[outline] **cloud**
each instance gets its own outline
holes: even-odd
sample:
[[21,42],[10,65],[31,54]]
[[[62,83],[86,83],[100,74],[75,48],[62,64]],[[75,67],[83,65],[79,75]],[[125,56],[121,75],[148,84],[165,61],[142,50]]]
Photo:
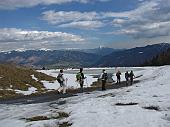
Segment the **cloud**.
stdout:
[[71,11],[67,12],[63,11],[60,11],[56,12],[52,10],[44,12],[43,13],[42,15],[43,15],[42,19],[46,21],[50,24],[59,26],[60,27],[67,27],[83,29],[94,29],[99,28],[104,26],[104,25],[103,21],[99,21],[100,18],[101,20],[101,15],[99,13],[93,12],[85,12]]
[[[84,3],[84,4],[92,2],[93,1],[89,0],[0,0],[0,9],[7,9],[5,10],[11,9],[22,8],[27,7],[31,7],[39,5],[45,5],[58,4],[62,4],[69,3],[73,2]],[[106,2],[111,0],[94,0],[93,2]]]
[[60,11],[56,12],[52,10],[44,12],[41,14],[43,15],[42,19],[47,21],[51,24],[58,24],[70,22],[77,21],[82,21],[84,20],[89,21],[89,20],[91,21],[99,18],[99,15],[95,12],[85,12],[71,11],[67,12],[63,11]]
[[120,30],[112,32],[115,34],[123,34],[131,36],[134,38],[153,38],[161,36],[166,36],[170,35],[170,1],[168,0],[160,1],[162,0],[152,0],[150,1],[146,1],[142,2],[140,6],[134,10],[120,13],[121,16],[114,19],[113,22],[114,27],[119,27],[119,29]]
[[103,23],[99,21],[80,21],[76,22],[73,22],[65,24],[59,25],[59,27],[64,27],[68,28],[69,27],[73,28],[86,29],[94,29],[99,28],[104,26],[104,23]]
[[84,29],[97,29],[103,27],[108,26],[111,24],[113,25],[109,27],[112,27],[116,29],[113,33],[116,34],[121,34],[130,36],[136,39],[137,38],[152,38],[162,36],[166,36],[170,35],[170,29],[169,25],[170,19],[170,0],[141,0],[137,8],[129,11],[119,12],[86,12],[70,11],[68,12],[64,11],[60,11],[56,12],[53,10],[47,11],[42,13],[42,19],[46,21],[50,24],[55,25],[61,27],[66,27]]
[[[60,32],[39,31],[29,31],[13,28],[2,28],[4,29],[0,29],[0,47],[2,47],[8,49],[20,49],[24,48],[29,49],[35,49],[46,48],[53,49],[61,45],[71,45],[84,43],[85,39],[84,39],[80,36],[68,33]],[[2,48],[1,50],[3,50]]]

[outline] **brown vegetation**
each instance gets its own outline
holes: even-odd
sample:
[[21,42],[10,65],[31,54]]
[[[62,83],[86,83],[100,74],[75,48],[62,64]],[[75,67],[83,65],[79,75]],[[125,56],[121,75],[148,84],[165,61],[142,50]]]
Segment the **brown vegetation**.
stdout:
[[145,109],[151,110],[160,111],[160,107],[158,106],[149,106],[147,107],[142,107]]
[[139,103],[135,103],[131,102],[129,103],[117,103],[114,105],[120,106],[124,106],[133,105],[137,105]]
[[[52,82],[52,81],[56,80],[56,78],[49,76],[40,72],[38,72],[32,69],[28,68],[21,67],[10,64],[0,64],[0,87],[1,91],[0,92],[0,96],[7,96],[8,94],[10,95],[14,95],[15,93],[11,90],[20,90],[27,91],[29,87],[35,87],[40,92],[44,91],[44,87],[42,82],[41,84],[41,80],[44,80]],[[33,75],[37,78],[37,82],[34,78],[33,80],[31,75]],[[10,92],[9,90],[10,88]],[[5,90],[7,91],[4,91]]]

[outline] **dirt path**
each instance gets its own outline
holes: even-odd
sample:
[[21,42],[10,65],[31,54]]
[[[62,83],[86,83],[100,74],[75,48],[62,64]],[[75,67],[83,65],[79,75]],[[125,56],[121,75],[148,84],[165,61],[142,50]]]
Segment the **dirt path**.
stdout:
[[[77,93],[81,93],[81,90],[79,89],[68,89],[67,92],[67,94],[57,94],[57,91],[54,91],[42,94],[36,95],[31,95],[19,97],[12,98],[8,99],[3,99],[5,100],[1,99],[0,101],[0,104],[25,104],[42,103],[47,102],[54,101],[60,98],[65,98],[74,96],[78,96]],[[125,81],[124,81],[122,82],[120,83],[122,84],[111,83],[107,83],[106,86],[106,90],[109,89],[116,89],[124,87],[127,87],[131,85],[129,85],[127,86]],[[90,87],[86,88],[84,88],[84,93],[87,94],[91,94],[92,91],[101,91],[101,84],[97,82],[96,82],[95,86]],[[139,82],[139,80],[135,80],[134,83],[134,84]]]

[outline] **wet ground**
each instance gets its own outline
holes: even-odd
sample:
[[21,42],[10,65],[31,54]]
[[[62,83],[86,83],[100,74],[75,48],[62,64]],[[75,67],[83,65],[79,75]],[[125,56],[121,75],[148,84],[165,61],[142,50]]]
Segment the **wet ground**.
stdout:
[[[41,94],[32,95],[17,97],[12,98],[8,99],[2,99],[0,100],[0,104],[25,104],[42,103],[47,102],[54,101],[61,98],[65,98],[75,96],[79,96],[76,94],[81,93],[81,89],[68,89],[66,94],[58,94],[57,91],[52,91],[47,93]],[[91,94],[91,92],[96,91],[102,91],[101,88],[101,83],[99,80],[98,82],[94,82],[92,86],[93,87],[90,87],[84,88],[84,92],[82,93],[87,94]],[[106,90],[109,89],[116,89],[124,87],[127,87],[131,85],[127,85],[125,81],[124,81],[122,82],[121,83],[121,84],[114,83],[108,82],[106,85]],[[140,80],[135,80],[133,84],[140,82],[138,81]]]

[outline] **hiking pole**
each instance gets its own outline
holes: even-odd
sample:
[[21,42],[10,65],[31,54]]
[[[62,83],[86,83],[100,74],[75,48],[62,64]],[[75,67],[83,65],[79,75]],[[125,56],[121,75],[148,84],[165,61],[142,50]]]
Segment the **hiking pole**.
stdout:
[[86,76],[86,84],[88,88],[88,81]]
[[68,78],[66,78],[66,86],[67,88],[67,84]]
[[77,80],[75,80],[75,81],[77,85],[76,86],[76,90],[78,88],[79,84]]

